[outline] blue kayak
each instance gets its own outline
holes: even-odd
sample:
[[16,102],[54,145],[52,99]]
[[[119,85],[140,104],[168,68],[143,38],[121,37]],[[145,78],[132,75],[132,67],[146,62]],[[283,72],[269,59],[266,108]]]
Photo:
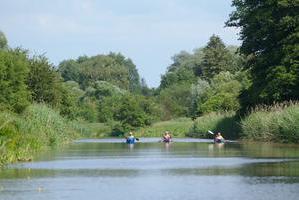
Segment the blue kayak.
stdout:
[[129,144],[135,144],[135,138],[133,137],[129,137],[126,139],[126,143]]

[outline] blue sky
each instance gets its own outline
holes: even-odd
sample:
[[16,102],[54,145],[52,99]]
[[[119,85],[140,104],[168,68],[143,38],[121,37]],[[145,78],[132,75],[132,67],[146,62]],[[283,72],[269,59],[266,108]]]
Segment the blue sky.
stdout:
[[76,58],[81,55],[86,55],[90,56],[112,52],[120,52],[134,61],[141,76],[145,78],[147,83],[151,87],[158,87],[161,75],[165,73],[166,69],[171,63],[171,57],[182,50],[191,51],[196,48],[204,46],[212,34],[218,34],[226,44],[239,45],[237,30],[232,28],[224,28],[224,24],[233,8],[231,8],[231,0],[104,0],[5,0],[0,1],[0,28],[6,35],[10,46],[15,47],[20,46],[29,50],[33,53],[40,54],[44,53],[55,66],[64,59]]

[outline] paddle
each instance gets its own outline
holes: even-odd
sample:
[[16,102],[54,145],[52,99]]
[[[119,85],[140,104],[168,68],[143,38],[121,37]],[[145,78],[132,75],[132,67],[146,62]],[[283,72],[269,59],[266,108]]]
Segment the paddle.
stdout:
[[213,135],[215,134],[211,131],[209,130],[208,130],[209,133]]

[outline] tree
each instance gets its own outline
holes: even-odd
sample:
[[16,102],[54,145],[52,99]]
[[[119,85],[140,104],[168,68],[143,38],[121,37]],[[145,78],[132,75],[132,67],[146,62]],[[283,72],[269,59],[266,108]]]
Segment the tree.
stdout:
[[251,106],[262,103],[267,104],[288,100],[299,100],[299,52],[298,48],[299,36],[299,2],[296,0],[266,0],[262,1],[234,0],[233,5],[237,9],[231,15],[226,25],[232,27],[238,27],[240,30],[240,38],[242,41],[240,52],[247,56],[247,68],[250,70],[252,78],[252,86],[247,90],[243,92],[241,96],[243,107]]
[[73,59],[62,61],[59,65],[59,73],[60,71],[62,78],[63,76],[64,81],[74,81],[79,83],[80,79],[80,64],[78,64],[82,62],[80,60],[78,57],[78,61],[72,60]]
[[155,89],[153,88],[149,88],[147,84],[145,79],[143,77],[141,80],[141,94],[145,96],[153,96],[155,91]]
[[189,113],[192,119],[194,119],[200,115],[202,114],[202,112],[199,108],[202,103],[204,103],[207,99],[207,91],[209,91],[210,87],[210,85],[207,81],[200,78],[199,78],[197,83],[196,84],[192,84],[191,89],[191,103],[189,109]]
[[203,71],[203,75],[206,79],[210,79],[221,72],[222,71],[230,71],[230,72],[234,71],[234,66],[233,59],[231,54],[219,36],[214,35],[212,36],[211,36],[209,41],[207,45],[203,50],[203,59],[201,64]]
[[63,91],[62,84],[62,80],[59,75],[54,68],[54,66],[50,64],[47,58],[43,56],[34,56],[30,61],[30,71],[28,77],[27,83],[30,90],[32,94],[32,98],[35,102],[42,103],[46,103],[54,107],[59,107],[63,100],[63,94],[67,91]]
[[115,59],[118,64],[123,65],[128,69],[129,81],[129,91],[135,93],[140,93],[141,89],[140,77],[135,65],[131,59],[129,58],[124,58],[126,57],[119,53],[118,54],[114,53],[111,52],[108,56],[109,56]]
[[239,99],[238,98],[240,94],[242,88],[242,84],[237,80],[235,75],[234,75],[229,72],[222,72],[216,75],[215,75],[211,82],[210,86],[206,92],[207,97],[205,101],[201,101],[198,107],[200,113],[207,113],[215,111],[235,111],[239,109],[240,107]]
[[159,87],[160,89],[164,89],[173,86],[171,85],[182,84],[189,84],[193,83],[196,79],[195,69],[196,67],[194,56],[185,51],[181,51],[180,53],[175,55],[172,57],[173,63],[168,67],[167,71],[161,78],[161,82]]
[[111,53],[107,55],[100,55],[89,57],[85,56],[81,56],[76,60],[65,60],[59,64],[59,69],[65,81],[73,80],[79,83],[81,88],[85,89],[89,87],[93,87],[96,81],[105,81],[115,85],[120,88],[127,90],[134,93],[140,93],[141,91],[140,80],[138,72],[134,64],[131,59],[125,57],[119,53]]
[[0,50],[6,49],[7,47],[7,40],[4,33],[1,31],[0,32]]
[[14,111],[19,112],[23,111],[25,107],[29,104],[30,94],[27,87],[26,82],[29,70],[29,63],[27,53],[26,51],[19,49],[14,49],[16,50],[0,51],[0,108],[8,109]]
[[160,94],[158,98],[164,112],[163,114],[164,114],[163,118],[166,119],[170,119],[174,117],[178,117],[187,116],[188,114],[190,103],[191,97],[191,93],[190,88],[191,84],[177,84],[169,87],[165,89],[161,90]]

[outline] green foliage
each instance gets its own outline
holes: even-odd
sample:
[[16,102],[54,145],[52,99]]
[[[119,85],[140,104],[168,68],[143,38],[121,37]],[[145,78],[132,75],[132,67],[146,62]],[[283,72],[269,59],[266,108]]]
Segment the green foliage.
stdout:
[[238,66],[235,65],[232,55],[226,47],[225,45],[220,38],[220,37],[213,35],[210,39],[207,45],[203,50],[203,59],[201,64],[203,72],[203,76],[207,79],[211,79],[212,78],[216,75],[223,71],[226,71],[233,72],[237,71]]
[[131,59],[130,58],[126,59],[122,54],[118,53],[119,54],[114,53],[110,53],[108,56],[113,58],[121,65],[125,66],[128,70],[129,86],[128,90],[133,93],[140,93],[141,89],[140,77],[135,65]]
[[210,88],[206,92],[207,98],[206,96],[206,101],[199,105],[199,112],[202,113],[208,113],[214,111],[235,111],[239,109],[240,107],[238,100],[238,97],[242,88],[242,87],[241,83],[237,80],[235,78],[231,73],[227,72],[222,72],[217,75],[215,75],[213,79],[211,81]]
[[243,138],[258,141],[264,141],[287,142],[298,143],[299,139],[299,103],[291,103],[291,105],[283,103],[285,104],[276,104],[272,106],[268,107],[264,107],[260,106],[253,110],[246,118],[242,120],[241,124],[242,128]]
[[140,101],[139,97],[127,96],[125,96],[121,99],[119,111],[115,114],[115,118],[116,120],[121,122],[122,124],[123,129],[126,131],[133,129],[135,127],[140,127],[151,124],[151,120],[149,116],[146,113],[147,108],[148,110],[148,105],[144,102]]
[[298,46],[299,36],[299,17],[298,13],[299,5],[298,1],[274,0],[267,0],[258,2],[243,0],[234,0],[233,5],[237,9],[231,14],[227,25],[240,28],[240,39],[243,41],[240,50],[247,58],[247,66],[251,73],[253,81],[251,87],[242,94],[242,103],[244,108],[262,103],[267,104],[293,99],[299,99],[299,94],[298,90],[299,84],[299,64],[298,60],[299,56]]
[[187,136],[194,137],[207,138],[211,138],[215,137],[211,134],[207,131],[210,130],[214,132],[214,133],[221,132],[225,139],[234,139],[238,137],[239,131],[238,118],[236,117],[234,112],[227,112],[223,113],[210,113],[196,119],[193,124],[188,133]]
[[164,115],[163,119],[169,119],[173,117],[188,116],[195,118],[205,113],[216,111],[238,110],[240,106],[238,99],[242,89],[249,87],[250,83],[248,76],[246,76],[246,72],[240,71],[243,68],[244,60],[243,56],[235,53],[238,52],[238,48],[234,46],[227,47],[218,36],[213,35],[205,48],[194,49],[193,54],[183,51],[173,57],[173,63],[168,67],[167,71],[162,77],[160,86],[158,99],[164,111]]
[[206,81],[199,78],[197,83],[196,84],[192,84],[191,89],[191,100],[189,110],[190,115],[193,119],[202,114],[202,109],[201,111],[200,107],[206,100],[207,102],[208,92],[210,89],[210,84]]
[[239,72],[234,75],[229,72],[220,72],[219,74],[215,75],[210,84],[206,81],[199,78],[197,84],[193,84],[191,87],[191,103],[189,109],[190,116],[193,118],[211,112],[235,111],[239,109],[240,105],[238,99],[240,92],[243,88],[248,87],[248,82],[247,77],[245,72]]
[[126,90],[124,90],[108,82],[104,81],[96,81],[93,88],[89,88],[89,90],[87,90],[85,95],[90,97],[94,97],[98,100],[102,100],[104,97],[111,96],[115,96],[122,95],[126,93]]
[[63,94],[68,91],[63,91],[62,86],[62,82],[60,79],[59,75],[55,70],[53,66],[49,63],[48,59],[43,56],[37,56],[30,59],[30,70],[27,82],[28,82],[28,87],[31,91],[32,98],[35,102],[40,103],[46,103],[55,107],[59,107],[63,100]]
[[60,116],[58,112],[54,111],[45,105],[41,105],[35,104],[37,105],[32,105],[27,108],[24,112],[20,121],[18,121],[18,126],[25,134],[32,135],[40,135],[37,139],[48,145],[58,144],[61,143],[66,142],[73,136],[72,132],[68,130],[68,125],[67,120]]
[[134,95],[127,93],[128,94],[120,95],[108,96],[104,98],[100,102],[99,107],[99,121],[109,123],[113,130],[114,135],[118,135],[127,131],[135,129],[139,127],[150,125],[152,121],[158,119],[160,116],[160,112],[159,107],[152,99],[139,95]]
[[175,84],[190,84],[196,80],[196,76],[195,71],[197,66],[195,60],[195,56],[188,53],[184,51],[183,51],[173,57],[172,60],[173,60],[173,64],[169,66],[167,71],[166,74],[161,77],[161,80],[160,89],[164,89],[170,87]]
[[0,50],[6,49],[7,47],[7,40],[5,35],[1,30],[0,33]]
[[60,114],[44,105],[30,105],[20,116],[9,112],[0,112],[0,150],[1,154],[0,161],[0,166],[10,162],[21,161],[28,161],[32,160],[33,154],[49,146],[55,146],[63,144],[69,141],[77,136],[75,130],[70,123],[59,115]]
[[27,52],[20,49],[14,49],[16,50],[0,51],[0,109],[7,109],[12,110],[17,112],[21,112],[29,103],[30,94],[27,88],[26,79],[28,75],[29,69],[29,64],[27,56]]
[[97,122],[99,114],[98,109],[98,105],[99,103],[95,100],[89,97],[85,97],[80,99],[78,110],[78,117],[82,119],[86,120],[90,122]]
[[120,88],[131,91],[131,92],[140,93],[140,80],[138,72],[135,65],[131,60],[126,58],[120,54],[111,53],[108,55],[99,55],[91,57],[83,56],[85,57],[80,57],[76,60],[68,60],[64,61],[59,64],[59,70],[63,78],[67,81],[71,80],[79,83],[81,88],[87,88],[94,85],[96,81],[105,81],[110,83]]
[[154,96],[156,90],[154,89],[156,88],[150,88],[148,87],[144,78],[142,78],[141,81],[141,94],[144,96]]
[[63,92],[62,95],[62,101],[60,107],[59,105],[60,113],[60,114],[67,117],[72,120],[74,120],[81,117],[81,118],[85,118],[79,115],[82,108],[80,100],[83,95],[85,94],[84,91],[79,88],[79,84],[76,82],[72,81],[68,81],[63,83],[62,82],[61,88]]
[[189,109],[189,107],[191,103],[191,97],[190,84],[176,84],[161,91],[159,97],[159,102],[161,105],[164,112],[162,118],[164,119],[168,119],[175,118],[180,116],[184,116],[188,115]]

